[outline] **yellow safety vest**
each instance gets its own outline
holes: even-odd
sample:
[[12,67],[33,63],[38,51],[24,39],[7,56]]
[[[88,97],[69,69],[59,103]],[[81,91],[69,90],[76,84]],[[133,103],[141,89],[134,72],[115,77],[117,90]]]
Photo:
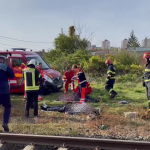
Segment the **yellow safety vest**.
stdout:
[[[35,77],[35,69],[33,68],[26,68],[25,70],[24,68],[24,72],[25,86],[25,91],[34,91],[39,90],[39,85],[37,84],[36,86]],[[42,74],[39,74],[39,79],[41,75]]]

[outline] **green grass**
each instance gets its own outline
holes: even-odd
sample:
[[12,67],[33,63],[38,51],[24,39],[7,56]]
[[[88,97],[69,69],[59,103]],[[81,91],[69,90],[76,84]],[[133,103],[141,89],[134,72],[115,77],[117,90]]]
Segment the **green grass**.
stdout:
[[[101,113],[100,118],[91,121],[87,119],[85,115],[81,116],[70,116],[66,114],[56,113],[58,112],[50,113],[42,112],[39,110],[40,117],[37,122],[33,117],[33,110],[31,110],[31,119],[26,119],[24,115],[24,106],[23,95],[11,95],[12,105],[12,110],[10,128],[12,133],[22,133],[33,134],[56,135],[79,136],[89,136],[95,134],[103,134],[101,135],[110,134],[122,134],[125,130],[129,130],[132,128],[130,132],[138,132],[139,135],[143,136],[146,134],[147,128],[149,121],[144,119],[140,116],[140,121],[133,121],[135,120],[130,121],[124,117],[124,112],[133,111],[139,112],[142,117],[147,108],[148,104],[146,97],[145,89],[140,82],[138,83],[133,83],[129,82],[123,83],[116,83],[114,88],[118,93],[117,97],[113,100],[109,100],[109,93],[105,89],[104,83],[94,81],[91,82],[92,92],[91,97],[102,99],[99,103],[91,103],[95,107],[101,108]],[[64,89],[60,90],[62,91],[56,93],[52,93],[42,98],[45,99],[41,102],[39,102],[39,106],[43,104],[43,102],[51,106],[56,105],[61,105],[65,103],[55,101],[62,94]],[[110,127],[107,131],[100,131],[99,126],[103,124],[104,124]],[[131,103],[126,105],[120,104],[117,102],[123,100],[127,101]],[[0,112],[1,123],[2,121],[2,108]],[[120,131],[120,128],[124,128],[124,130]],[[1,127],[0,132],[3,132]],[[89,131],[87,134],[87,128]]]

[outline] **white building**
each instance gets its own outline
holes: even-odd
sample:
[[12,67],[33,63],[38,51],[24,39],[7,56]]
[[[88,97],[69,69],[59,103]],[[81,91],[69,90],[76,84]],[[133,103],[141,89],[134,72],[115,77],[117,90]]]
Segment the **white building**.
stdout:
[[106,40],[102,42],[102,49],[105,50],[110,50],[110,41]]
[[146,38],[143,40],[142,41],[142,47],[150,47],[150,39]]
[[127,49],[127,45],[128,41],[129,40],[125,39],[121,42],[121,48],[123,49]]

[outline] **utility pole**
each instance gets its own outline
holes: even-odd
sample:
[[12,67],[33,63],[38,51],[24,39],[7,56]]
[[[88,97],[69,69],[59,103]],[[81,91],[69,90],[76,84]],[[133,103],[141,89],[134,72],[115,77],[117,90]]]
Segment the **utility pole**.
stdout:
[[61,28],[61,34],[63,34],[63,28]]

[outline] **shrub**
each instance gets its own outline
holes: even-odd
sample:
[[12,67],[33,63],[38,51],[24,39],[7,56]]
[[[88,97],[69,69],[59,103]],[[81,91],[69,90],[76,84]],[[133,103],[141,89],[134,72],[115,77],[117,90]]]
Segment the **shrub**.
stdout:
[[84,65],[85,70],[90,74],[88,75],[101,76],[106,72],[107,65],[106,67],[105,63],[105,59],[103,57],[99,56],[92,56],[89,60],[89,62],[86,61],[85,65],[84,63],[85,67]]
[[128,81],[133,82],[135,82],[136,78],[137,80],[137,75],[135,74],[127,74],[123,76],[119,76],[116,81],[117,82],[123,82],[123,83]]
[[[134,80],[135,75],[132,77],[130,76],[133,74],[136,74],[136,76],[141,76],[143,73],[144,68],[138,64],[139,60],[137,57],[136,53],[131,53],[127,51],[122,51],[115,54],[116,55],[108,54],[105,58],[101,56],[92,56],[89,51],[80,49],[75,52],[76,53],[70,54],[63,53],[59,50],[53,50],[45,54],[44,58],[50,65],[51,66],[62,73],[64,73],[66,66],[70,66],[70,67],[74,64],[80,64],[84,69],[87,74],[94,77],[102,77],[105,73],[106,75],[107,67],[105,63],[106,58],[108,59],[111,59],[113,62],[116,69],[116,75],[126,75],[124,77],[120,78],[119,79],[119,80],[126,81],[126,79],[129,79],[130,81]],[[130,74],[128,75],[125,74]]]
[[124,50],[116,54],[115,59],[116,61],[121,63],[123,65],[130,65],[134,64],[139,65],[140,61],[139,59],[139,55],[135,52],[130,52],[126,50]]
[[84,67],[84,63],[89,60],[90,56],[91,57],[90,53],[85,50],[77,50],[74,54],[70,54],[66,55],[66,54],[59,52],[61,53],[57,53],[60,51],[56,50],[52,50],[54,51],[50,51],[49,54],[45,55],[46,59],[44,60],[49,60],[46,62],[50,63],[51,66],[57,70],[62,73],[64,73],[66,67],[69,66],[71,67],[73,64],[79,64],[83,67]]

